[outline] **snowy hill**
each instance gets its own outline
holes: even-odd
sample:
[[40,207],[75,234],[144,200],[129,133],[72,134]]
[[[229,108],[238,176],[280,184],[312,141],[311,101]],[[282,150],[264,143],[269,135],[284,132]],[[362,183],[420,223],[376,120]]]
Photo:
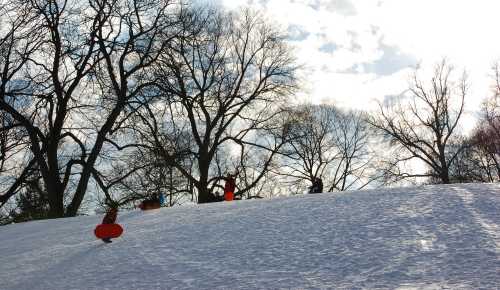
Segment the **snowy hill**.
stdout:
[[269,200],[256,200],[163,209],[146,212],[122,212],[117,220],[125,229],[124,235],[109,245],[93,237],[93,229],[102,217],[95,216],[31,222],[0,227],[0,290],[45,289],[50,290],[95,289],[307,289],[500,289],[500,185],[481,185],[435,186],[299,196]]

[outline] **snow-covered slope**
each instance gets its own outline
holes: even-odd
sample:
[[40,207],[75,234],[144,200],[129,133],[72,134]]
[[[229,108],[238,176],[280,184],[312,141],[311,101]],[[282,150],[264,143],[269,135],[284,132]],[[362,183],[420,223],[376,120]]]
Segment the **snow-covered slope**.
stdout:
[[109,245],[93,237],[93,229],[102,217],[82,217],[32,222],[0,227],[0,289],[8,290],[41,289],[53,290],[90,289],[296,289],[500,289],[500,185],[483,185],[437,186],[298,196],[271,200],[257,200],[163,209],[146,212],[133,211],[120,213],[118,220],[125,230],[123,236]]

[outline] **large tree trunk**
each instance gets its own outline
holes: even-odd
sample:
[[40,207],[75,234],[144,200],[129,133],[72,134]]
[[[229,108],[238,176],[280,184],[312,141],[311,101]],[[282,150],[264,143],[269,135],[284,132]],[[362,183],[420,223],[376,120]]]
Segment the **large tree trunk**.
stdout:
[[62,189],[58,187],[55,181],[52,180],[47,183],[46,188],[48,195],[49,209],[49,213],[48,211],[49,218],[59,218],[64,217],[64,210],[63,193],[59,191]]
[[449,173],[449,166],[447,162],[445,151],[445,147],[440,141],[441,136],[438,136],[438,140],[439,154],[440,154],[439,159],[441,166],[441,168],[440,177],[443,184],[450,184]]
[[443,172],[441,174],[441,179],[443,184],[450,184],[450,182],[449,175],[447,170],[443,170]]
[[210,192],[206,186],[202,187],[199,187],[198,190],[198,203],[206,203],[213,202],[212,194]]
[[198,192],[198,203],[206,203],[213,202],[214,198],[208,187],[208,182],[210,163],[210,159],[208,156],[208,150],[202,147],[199,152],[200,157],[198,159],[198,166],[200,175],[199,180],[196,185]]

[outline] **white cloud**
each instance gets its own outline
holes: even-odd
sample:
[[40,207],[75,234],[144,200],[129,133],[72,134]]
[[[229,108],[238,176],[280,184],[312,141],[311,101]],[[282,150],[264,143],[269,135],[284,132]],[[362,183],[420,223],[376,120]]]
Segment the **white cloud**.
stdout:
[[291,41],[297,48],[297,55],[300,61],[306,65],[307,86],[303,95],[315,102],[327,100],[346,106],[366,108],[371,99],[382,99],[385,95],[396,94],[405,89],[410,71],[407,67],[414,65],[417,61],[421,61],[424,66],[431,65],[445,56],[460,69],[466,68],[472,85],[470,90],[469,111],[477,108],[482,98],[488,94],[490,66],[496,60],[500,58],[500,40],[495,23],[500,6],[500,1],[486,0],[467,1],[445,0],[328,0],[220,0],[228,7],[232,9],[249,3],[264,10],[272,20],[277,22],[285,28],[290,27],[297,30],[300,36]]

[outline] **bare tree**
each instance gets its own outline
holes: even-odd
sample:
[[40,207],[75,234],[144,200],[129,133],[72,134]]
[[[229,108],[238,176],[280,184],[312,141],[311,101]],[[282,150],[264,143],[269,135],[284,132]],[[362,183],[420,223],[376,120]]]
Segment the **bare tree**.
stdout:
[[342,191],[354,188],[359,189],[364,187],[374,180],[370,173],[371,158],[369,152],[369,136],[367,126],[362,113],[351,111],[345,112],[330,105],[303,105],[291,110],[286,127],[289,137],[289,141],[283,151],[280,170],[277,174],[291,178],[292,184],[299,185],[305,181],[311,182],[318,177],[322,178],[327,191],[337,190]]
[[454,183],[490,182],[498,182],[500,179],[500,170],[498,156],[492,153],[490,145],[492,140],[491,135],[485,136],[480,130],[471,137],[465,138],[455,146],[460,146],[464,149],[459,154],[450,167],[450,180]]
[[[196,167],[194,171],[189,171],[177,161],[175,152],[170,152],[161,146],[156,146],[166,164],[171,164],[189,180],[197,190],[199,203],[213,201],[213,192],[222,180],[217,160],[224,158],[235,160],[234,164],[242,163],[240,156],[244,156],[253,149],[265,153],[264,158],[259,161],[260,166],[252,181],[237,190],[236,195],[241,195],[257,184],[264,175],[272,159],[285,140],[276,133],[279,126],[272,124],[279,112],[279,103],[294,91],[296,83],[294,73],[296,68],[283,34],[265,21],[260,15],[247,10],[239,14],[230,14],[212,9],[192,12],[184,23],[184,35],[172,43],[167,53],[162,55],[160,65],[156,68],[164,101],[170,107],[174,131],[188,132],[193,144],[192,148],[187,148],[193,155]],[[142,122],[154,132],[156,124],[161,124],[164,120],[158,120],[153,112],[145,112]],[[223,147],[234,153],[228,156],[220,154]]]
[[[379,114],[371,118],[370,122],[375,128],[379,129],[390,142],[393,152],[393,159],[388,162],[388,174],[397,179],[412,177],[430,177],[438,180],[443,183],[450,183],[449,169],[451,164],[457,157],[463,148],[455,146],[450,146],[457,133],[460,119],[464,110],[464,104],[467,91],[465,72],[456,82],[453,78],[453,67],[444,60],[436,65],[431,79],[428,84],[424,84],[418,76],[418,68],[415,72],[409,90],[409,95],[402,95],[391,100],[384,105],[380,104]],[[401,167],[406,163],[414,160],[420,160],[429,168],[428,172],[420,173],[408,172]]]
[[[25,123],[12,115],[30,104],[25,100],[13,98],[17,94],[21,94],[27,87],[26,82],[21,79],[22,74],[30,56],[39,48],[42,42],[36,30],[35,17],[31,7],[23,2],[13,1],[9,4],[0,3],[0,51],[0,115],[1,119],[0,136],[0,176],[1,180],[0,207],[4,205],[10,197],[19,192],[35,163],[25,152],[29,148],[28,132],[22,129]],[[12,105],[6,108],[11,111],[4,110],[6,102]]]
[[492,96],[483,103],[482,112],[482,118],[485,122],[483,124],[477,131],[477,137],[481,140],[477,140],[491,156],[491,158],[495,159],[495,166],[500,173],[500,166],[497,165],[500,163],[500,146],[498,142],[500,139],[500,63],[496,63],[493,68],[494,78],[493,92]]
[[[131,125],[129,135],[124,137],[135,141],[129,145],[129,154],[119,156],[118,160],[108,159],[109,170],[102,172],[101,179],[106,192],[121,204],[135,206],[135,201],[155,197],[164,194],[167,201],[166,206],[171,206],[188,201],[192,201],[193,190],[189,180],[173,166],[165,161],[161,156],[163,150],[176,154],[175,161],[188,171],[192,171],[192,154],[184,150],[189,143],[185,134],[168,135],[168,130],[164,127],[158,129],[159,123],[153,123],[157,130],[151,132],[151,128],[143,125],[137,116],[132,116],[126,123]],[[169,126],[169,122],[165,122],[161,125]],[[149,107],[149,104],[144,104],[144,107]],[[157,110],[158,116],[162,115]],[[128,126],[122,126],[122,130]]]
[[492,95],[484,101],[481,111],[478,125],[473,131],[470,137],[463,141],[465,149],[454,162],[454,168],[453,177],[459,181],[464,182],[496,182],[500,181],[500,68],[498,63],[493,66],[493,78]]
[[[103,185],[96,165],[106,144],[117,144],[108,139],[128,115],[134,99],[141,98],[145,88],[150,85],[146,78],[147,72],[169,40],[168,36],[177,22],[178,13],[170,13],[174,6],[171,1],[135,1],[121,0],[99,1],[89,0],[88,4],[71,1],[53,1],[31,0],[26,5],[33,16],[29,25],[35,25],[35,36],[24,37],[26,44],[41,37],[40,44],[25,53],[21,55],[19,69],[23,68],[24,74],[18,77],[24,87],[6,94],[0,101],[0,109],[8,114],[26,131],[29,139],[32,162],[40,172],[44,186],[49,194],[50,217],[72,216],[76,215],[86,193],[89,180],[93,177],[98,185]],[[12,84],[14,80],[10,79],[6,82]],[[17,179],[22,180],[22,172]],[[5,196],[10,197],[12,192]]]

